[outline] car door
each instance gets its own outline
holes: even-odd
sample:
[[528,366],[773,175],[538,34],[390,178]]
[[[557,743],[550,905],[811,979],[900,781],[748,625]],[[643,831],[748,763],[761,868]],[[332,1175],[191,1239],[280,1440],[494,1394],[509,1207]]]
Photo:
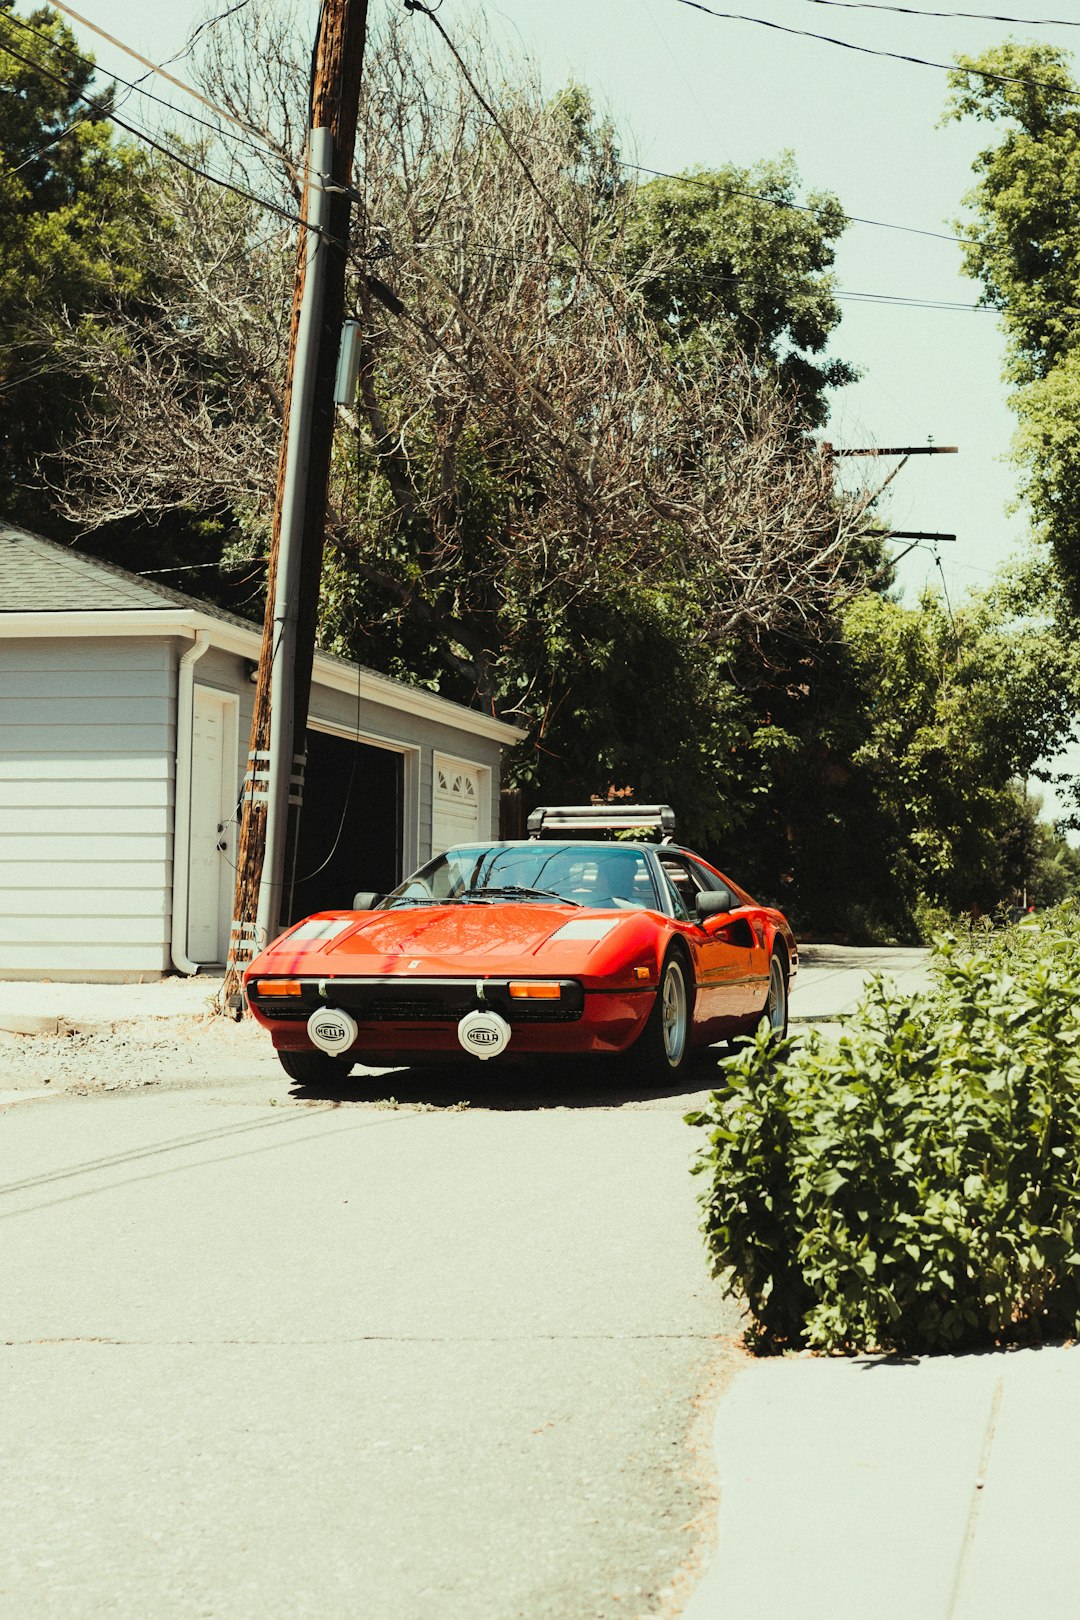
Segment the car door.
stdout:
[[752,955],[755,940],[752,928],[745,916],[732,919],[726,916],[698,919],[696,897],[699,892],[721,887],[718,877],[686,854],[666,849],[659,853],[660,865],[692,928],[687,938],[695,959],[695,975],[698,987],[695,1008],[695,1023],[710,1028],[725,1020],[745,1016],[751,999],[751,982],[754,977]]
[[747,951],[746,975],[737,1001],[739,1016],[745,1018],[763,1012],[768,996],[770,953],[767,937],[767,919],[764,911],[727,878],[701,861],[695,863],[703,878],[702,890],[725,888],[735,902],[727,916],[716,920],[717,932],[739,948]]

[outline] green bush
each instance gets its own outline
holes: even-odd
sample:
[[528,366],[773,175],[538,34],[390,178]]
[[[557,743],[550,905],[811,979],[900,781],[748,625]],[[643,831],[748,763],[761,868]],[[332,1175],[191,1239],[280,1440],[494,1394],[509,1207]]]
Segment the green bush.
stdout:
[[702,1197],[703,1227],[714,1271],[750,1304],[753,1342],[762,1350],[801,1346],[836,1351],[941,1351],[1080,1332],[1080,933],[1074,913],[1063,909],[1040,924],[937,942],[933,991],[913,998],[874,980],[844,1034],[834,1041],[814,1032],[802,1042],[761,1036],[725,1065],[725,1084],[688,1123],[709,1128],[709,1141],[694,1168],[708,1179]]

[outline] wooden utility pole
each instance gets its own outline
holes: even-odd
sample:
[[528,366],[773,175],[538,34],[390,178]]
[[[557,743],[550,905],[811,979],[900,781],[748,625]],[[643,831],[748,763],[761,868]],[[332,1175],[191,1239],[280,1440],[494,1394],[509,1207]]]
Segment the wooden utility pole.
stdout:
[[320,587],[328,483],[334,428],[334,386],[344,308],[354,149],[367,21],[367,0],[324,0],[314,58],[306,177],[298,241],[284,415],[267,580],[267,599],[241,816],[237,876],[222,1010],[240,1011],[240,976],[249,960],[283,924],[283,906],[290,887],[287,853],[296,843],[289,833],[302,799],[304,749]]

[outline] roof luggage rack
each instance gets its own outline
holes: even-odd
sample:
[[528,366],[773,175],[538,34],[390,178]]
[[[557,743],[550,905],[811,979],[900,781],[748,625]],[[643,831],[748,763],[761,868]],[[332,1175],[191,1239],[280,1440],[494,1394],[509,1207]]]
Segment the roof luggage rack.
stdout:
[[529,838],[534,839],[571,834],[598,837],[610,836],[618,832],[640,832],[643,837],[660,834],[660,841],[671,841],[675,831],[675,813],[669,805],[638,805],[622,803],[600,803],[580,806],[540,806],[530,813],[527,823]]

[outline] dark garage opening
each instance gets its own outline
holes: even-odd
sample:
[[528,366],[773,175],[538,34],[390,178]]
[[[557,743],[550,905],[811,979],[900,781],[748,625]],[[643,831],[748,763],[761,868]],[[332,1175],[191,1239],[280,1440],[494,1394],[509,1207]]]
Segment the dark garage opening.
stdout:
[[396,752],[313,730],[307,732],[307,760],[303,806],[301,811],[291,914],[294,921],[313,912],[350,906],[357,890],[389,891],[401,880],[404,756]]

